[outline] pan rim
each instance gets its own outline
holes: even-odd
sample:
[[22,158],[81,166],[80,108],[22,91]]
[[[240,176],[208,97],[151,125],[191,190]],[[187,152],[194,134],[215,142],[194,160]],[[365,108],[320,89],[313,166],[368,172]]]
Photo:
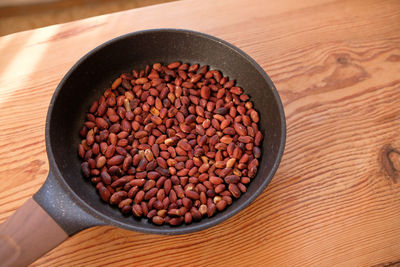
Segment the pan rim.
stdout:
[[[270,182],[274,176],[278,168],[282,158],[285,146],[286,138],[286,121],[282,101],[273,82],[261,66],[245,52],[239,48],[219,38],[203,33],[191,30],[171,28],[156,28],[132,32],[114,38],[103,43],[91,50],[79,59],[68,71],[63,77],[57,86],[54,92],[50,102],[46,118],[45,136],[46,148],[49,161],[49,172],[52,172],[64,190],[78,206],[82,208],[92,216],[102,220],[106,225],[111,225],[130,230],[154,234],[164,234],[168,235],[175,234],[183,234],[200,231],[216,225],[226,220],[245,208],[251,203],[260,195]],[[256,69],[266,82],[271,89],[278,107],[281,124],[281,130],[282,134],[276,159],[268,175],[262,183],[253,194],[249,195],[241,204],[233,209],[226,209],[219,218],[212,220],[202,220],[201,222],[188,225],[184,228],[177,227],[165,228],[149,228],[143,225],[143,227],[122,222],[104,214],[91,206],[78,195],[74,191],[69,185],[57,165],[51,145],[51,138],[50,133],[51,127],[50,122],[55,102],[66,82],[75,70],[88,58],[97,52],[106,47],[127,38],[139,35],[160,32],[169,32],[182,33],[197,36],[217,42],[243,57]]]

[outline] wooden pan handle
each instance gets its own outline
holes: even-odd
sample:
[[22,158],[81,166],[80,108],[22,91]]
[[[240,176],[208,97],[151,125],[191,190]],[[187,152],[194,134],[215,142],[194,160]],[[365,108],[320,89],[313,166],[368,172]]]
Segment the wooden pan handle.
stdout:
[[9,218],[4,223],[0,225],[0,266],[26,266],[33,262],[41,256],[68,238],[67,234],[39,204],[34,199],[30,198]]

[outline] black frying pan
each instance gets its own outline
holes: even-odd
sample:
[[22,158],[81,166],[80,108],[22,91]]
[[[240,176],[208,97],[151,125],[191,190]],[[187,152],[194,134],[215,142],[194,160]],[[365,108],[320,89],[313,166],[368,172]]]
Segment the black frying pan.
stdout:
[[[224,41],[208,35],[187,30],[167,29],[158,29],[131,33],[114,39],[103,44],[91,51],[77,62],[65,76],[57,87],[49,107],[46,124],[46,145],[50,167],[48,178],[42,187],[33,197],[40,209],[44,209],[63,231],[70,236],[86,228],[97,225],[111,225],[135,231],[158,234],[183,234],[201,230],[215,225],[232,216],[250,204],[263,190],[271,180],[277,169],[284,150],[286,130],[284,111],[278,94],[272,81],[258,64],[241,50]],[[80,169],[80,160],[77,155],[77,148],[80,141],[79,132],[90,104],[99,97],[110,84],[120,73],[143,68],[148,64],[158,62],[169,63],[177,60],[190,63],[206,64],[221,71],[232,79],[236,79],[238,85],[244,88],[254,102],[255,108],[260,112],[260,129],[264,136],[260,165],[257,175],[250,184],[246,193],[232,203],[225,211],[217,213],[214,217],[205,219],[191,224],[174,227],[167,225],[159,226],[149,223],[147,219],[136,219],[132,216],[123,216],[119,210],[101,201],[94,186],[88,180],[83,178]],[[5,241],[1,242],[1,234],[14,238],[3,230],[5,225],[0,225],[0,254],[4,254],[10,245]],[[19,261],[26,264],[38,257],[46,251],[42,251],[32,256],[29,260]],[[27,247],[21,246],[23,254]]]

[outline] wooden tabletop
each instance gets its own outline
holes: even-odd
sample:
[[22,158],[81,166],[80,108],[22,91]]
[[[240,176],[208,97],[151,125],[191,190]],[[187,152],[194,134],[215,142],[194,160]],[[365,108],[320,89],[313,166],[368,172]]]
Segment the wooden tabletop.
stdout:
[[272,78],[282,98],[287,118],[287,145],[281,165],[271,184],[250,206],[228,220],[210,229],[191,234],[176,236],[160,236],[128,231],[112,227],[93,227],[77,234],[35,262],[33,266],[172,266],[305,266],[363,266],[396,264],[400,262],[400,1],[356,0],[283,0],[279,1],[211,0],[188,0],[117,13],[0,37],[0,222],[7,218],[41,187],[48,172],[48,163],[45,150],[44,127],[48,104],[56,86],[67,71],[79,58],[96,46],[114,37],[137,30],[162,27],[185,28],[204,32],[226,40],[241,48],[256,60]]

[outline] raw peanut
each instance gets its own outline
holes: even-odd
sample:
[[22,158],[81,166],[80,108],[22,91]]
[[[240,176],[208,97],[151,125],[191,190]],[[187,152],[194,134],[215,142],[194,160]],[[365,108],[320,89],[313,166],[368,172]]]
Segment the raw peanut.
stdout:
[[192,207],[190,211],[190,212],[192,216],[193,220],[197,221],[201,220],[202,216],[202,215],[199,210],[198,210],[194,207]]
[[201,215],[203,215],[207,214],[207,205],[203,204],[199,207],[199,213],[200,211]]
[[[156,160],[158,165],[162,168],[166,169],[167,167],[167,163],[164,158],[160,157],[159,156]],[[161,151],[164,152],[166,151]],[[162,154],[161,152],[160,155]]]
[[183,169],[177,172],[176,175],[179,176],[186,176],[188,174],[189,170],[185,168],[186,169]]
[[230,196],[226,195],[221,198],[228,204],[226,205],[231,205],[232,203],[232,198]]
[[148,161],[152,161],[154,158],[153,154],[151,150],[152,149],[146,149],[144,153],[145,153],[145,156]]
[[141,190],[137,192],[135,197],[134,200],[135,203],[140,203],[143,199],[145,195],[145,192],[142,190]]
[[176,217],[171,219],[170,219],[168,223],[173,226],[177,226],[181,224],[182,224],[183,220],[183,217]]
[[156,194],[158,190],[157,188],[152,188],[148,191],[147,192],[144,197],[144,200],[149,200],[156,195]]
[[125,205],[127,206],[123,206],[121,209],[121,212],[126,215],[130,214],[132,209],[133,208],[129,205]]
[[112,179],[110,175],[105,171],[104,171],[102,172],[101,173],[101,177],[104,184],[109,185],[111,184]]
[[196,174],[198,170],[199,169],[195,166],[191,168],[188,173],[189,176],[193,176],[196,175]]
[[223,199],[222,198],[221,196],[215,196],[213,199],[213,203],[216,204]]
[[134,204],[132,207],[132,211],[133,215],[137,217],[141,217],[143,213],[143,211],[140,205],[138,204]]
[[154,160],[150,162],[149,162],[146,167],[146,171],[150,171],[154,170],[157,166],[157,162]]
[[159,176],[160,178],[160,173],[155,171],[152,171],[147,173],[147,178],[151,180],[156,180]]
[[164,183],[164,189],[166,194],[169,194],[172,187],[172,184],[171,179],[167,179]]
[[147,204],[148,203],[142,202],[141,201],[141,205],[140,203],[142,210],[144,218],[145,217],[146,217],[149,211]]
[[146,180],[144,179],[134,179],[132,180],[128,183],[132,186],[143,186],[145,184]]
[[128,198],[126,199],[121,201],[118,205],[118,206],[121,210],[124,206],[127,206],[131,204],[132,203],[132,199]]
[[242,124],[235,122],[234,124],[234,128],[237,134],[242,135],[240,136],[245,136],[247,134],[247,130],[246,129]]
[[249,155],[247,154],[243,154],[241,158],[239,159],[239,163],[247,163],[249,159]]
[[230,80],[224,84],[224,88],[228,88],[228,89],[232,87],[233,85],[234,87],[235,81],[234,80]]
[[212,122],[208,119],[207,119],[202,122],[202,126],[204,129],[208,129],[206,128],[210,127],[211,123]]
[[231,193],[235,198],[239,198],[241,194],[241,192],[237,185],[232,183],[230,184],[229,184],[228,188]]
[[175,216],[181,216],[180,210],[178,209],[171,209],[167,211],[168,215]]
[[[181,199],[185,197],[185,191],[179,186],[174,186],[174,190],[176,193],[177,197]],[[190,189],[185,189],[188,190],[192,190]],[[196,193],[195,191],[194,193]]]
[[106,187],[102,186],[103,187],[99,188],[99,193],[101,197],[102,200],[106,202],[108,202],[110,198],[110,194],[111,195],[109,191],[108,191]]
[[233,140],[234,139],[228,136],[223,136],[220,140],[220,142],[227,144],[233,143],[232,142]]
[[140,78],[139,78],[135,80],[135,83],[138,84],[142,84],[142,85],[148,82],[148,79],[144,77]]
[[88,165],[90,169],[94,169],[96,166],[96,162],[93,158],[89,158],[87,162],[88,162]]
[[[96,185],[96,189],[99,189],[97,186],[98,185],[101,183],[101,178],[99,177],[93,177],[92,179],[91,177],[91,181],[93,184],[97,184]],[[92,175],[94,175],[93,173]]]
[[231,158],[227,161],[226,166],[226,168],[232,168],[236,162],[236,159],[235,158]]
[[124,160],[124,157],[120,155],[116,155],[116,156],[111,157],[113,158],[108,159],[107,163],[109,166],[113,166],[121,164]]
[[249,116],[243,115],[242,116],[242,121],[245,126],[251,126],[251,121]]
[[121,178],[116,180],[111,184],[111,188],[112,187],[114,188],[123,186],[128,182],[126,178],[124,177]]
[[165,176],[163,176],[159,178],[156,183],[157,188],[162,188],[164,185],[167,179]]
[[107,129],[109,125],[108,125],[107,121],[100,117],[97,117],[96,120],[96,124],[97,126],[100,130]]
[[230,91],[233,95],[234,94],[239,95],[243,93],[243,90],[239,87],[235,86],[231,88]]
[[216,109],[215,108],[214,113],[221,115],[226,115],[228,113],[228,109],[225,107],[221,107]]
[[218,143],[215,145],[215,149],[220,150],[226,150],[227,148],[227,144],[223,143]]
[[222,184],[224,182],[223,179],[219,178],[221,177],[214,176],[210,176],[209,179],[209,180],[212,184],[217,185]]
[[187,151],[191,151],[192,147],[191,148],[190,144],[185,141],[182,140],[178,142],[178,147],[179,147],[184,150]]
[[114,204],[119,204],[123,199],[127,197],[127,192],[125,191],[120,191],[113,193],[110,198],[109,203],[113,205]]
[[161,225],[164,224],[164,218],[163,218],[159,216],[153,216],[152,218],[152,222],[157,225]]
[[226,207],[227,204],[225,200],[221,200],[216,203],[216,207],[218,210],[219,211],[223,211]]
[[242,174],[240,170],[236,168],[233,170],[233,174],[237,176],[242,176]]
[[90,172],[89,165],[87,162],[83,162],[81,165],[81,170],[84,176],[88,178],[90,176]]
[[[151,204],[153,209],[154,208],[158,210],[160,210],[164,208],[164,204],[160,201],[159,200],[155,200],[153,204],[152,200],[149,201],[149,207]],[[144,203],[146,202],[141,202]],[[154,199],[153,197],[152,199]]]
[[225,127],[227,128],[223,129],[223,133],[229,135],[233,135],[231,136],[235,135],[235,129],[231,127]]
[[212,217],[215,213],[217,208],[215,204],[213,203],[211,203],[211,204],[207,206],[207,212],[206,210],[208,217]]
[[136,178],[141,179],[142,179],[146,178],[147,174],[147,172],[145,171],[139,171],[141,172],[136,172]]
[[137,186],[135,186],[131,188],[128,192],[128,197],[130,198],[134,198],[136,195],[138,191],[139,193],[139,187]]
[[136,139],[139,139],[144,137],[148,135],[148,132],[146,131],[139,131],[135,133],[134,136]]
[[190,212],[186,212],[184,216],[184,220],[186,224],[190,224],[192,221],[192,216]]
[[258,146],[260,145],[263,138],[263,137],[260,131],[259,130],[256,134],[254,141],[254,143],[257,147]]
[[250,161],[248,165],[248,167],[249,169],[253,167],[257,167],[259,164],[258,160],[256,159],[254,159]]
[[182,197],[182,203],[185,208],[190,209],[192,206],[192,200],[188,198],[184,197],[183,199]]
[[95,112],[97,109],[99,105],[99,102],[98,101],[94,101],[90,107],[89,110],[90,113],[95,113]]
[[200,193],[200,201],[202,204],[206,204],[207,202],[206,190],[205,186],[201,184],[198,184],[196,187],[196,188]]
[[253,148],[253,154],[255,158],[260,158],[261,156],[261,151],[259,147],[255,146]]
[[207,163],[205,163],[201,165],[199,169],[198,168],[199,173],[203,173],[207,171],[209,169],[210,165]]
[[122,79],[121,78],[117,78],[112,84],[111,88],[114,90],[122,83]]
[[102,156],[98,158],[96,163],[96,167],[99,169],[100,169],[106,164],[106,160],[107,161],[105,156]]
[[237,159],[237,160],[241,158],[242,154],[242,150],[238,147],[236,147],[233,152],[233,158]]
[[189,199],[195,200],[199,199],[200,196],[199,195],[197,192],[191,190],[187,190],[186,192],[185,190],[185,194],[187,198],[191,198]]
[[201,86],[200,94],[203,99],[208,99],[210,96],[210,88],[207,86],[203,86],[202,88]]
[[153,69],[157,71],[161,71],[162,69],[162,65],[159,63],[154,63],[153,65]]
[[236,175],[229,175],[224,178],[224,179],[227,184],[235,183],[235,184],[239,182],[240,181],[240,177]]
[[224,161],[218,161],[214,163],[214,166],[217,168],[225,168],[226,164]]
[[[258,123],[259,121],[259,116],[257,111],[253,110],[250,112],[250,116],[253,122]],[[248,103],[250,103],[249,101]]]
[[248,144],[246,143],[252,143],[253,141],[253,137],[249,136],[240,136],[238,139],[239,143],[240,142]]
[[83,145],[81,144],[79,144],[78,149],[78,155],[82,158],[84,158],[86,151],[85,153],[85,149]]
[[232,174],[232,168],[227,168],[229,167],[222,169],[219,174],[220,177],[223,178],[230,174],[231,172]]
[[225,190],[226,187],[225,184],[220,184],[215,187],[215,192],[218,194]]
[[163,209],[157,211],[157,215],[161,217],[165,217],[167,213],[167,210]]
[[156,182],[153,180],[146,180],[148,181],[144,184],[143,189],[146,193],[148,191],[156,185]]
[[238,183],[237,185],[241,192],[244,193],[247,191],[247,187],[243,184],[242,183]]
[[249,169],[248,170],[248,177],[253,178],[255,177],[257,171],[257,167],[255,166]]
[[230,125],[230,121],[226,119],[225,119],[221,122],[220,127],[222,130],[229,126]]
[[178,60],[177,62],[170,63],[168,66],[169,69],[174,69],[178,68],[181,64]]
[[150,210],[147,215],[147,218],[151,219],[155,216],[157,216],[157,212],[154,208],[153,210]]

